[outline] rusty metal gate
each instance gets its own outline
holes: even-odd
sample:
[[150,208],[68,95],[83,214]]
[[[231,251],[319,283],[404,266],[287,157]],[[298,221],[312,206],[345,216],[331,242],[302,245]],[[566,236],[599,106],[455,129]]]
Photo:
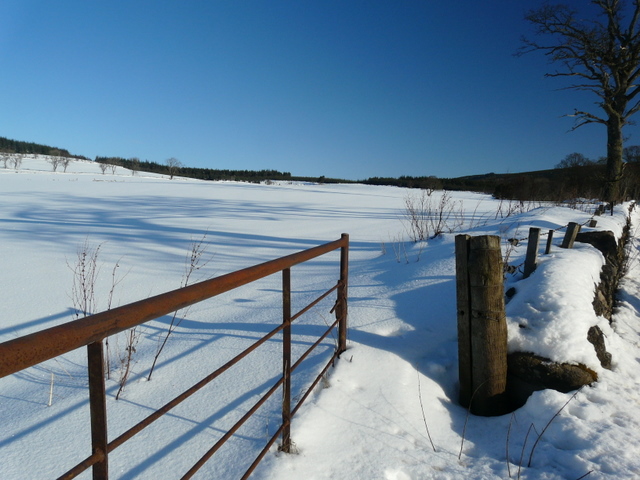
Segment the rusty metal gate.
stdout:
[[[108,457],[111,452],[236,364],[250,353],[280,332],[283,333],[283,375],[252,408],[235,423],[181,479],[188,479],[265,403],[270,396],[282,387],[282,424],[242,477],[246,479],[280,436],[280,449],[286,452],[291,448],[290,429],[291,419],[338,356],[346,349],[347,324],[348,262],[349,238],[345,233],[340,239],[306,250],[104,312],[37,332],[0,344],[0,378],[7,376],[82,347],[87,347],[92,454],[58,479],[71,479],[92,467],[94,480],[105,480],[109,478]],[[278,272],[282,272],[282,324],[213,372],[113,440],[108,441],[103,339],[170,313],[232,290]],[[337,283],[294,315],[291,311],[291,290],[290,271],[291,267],[326,254],[341,249],[339,277]],[[292,364],[291,353],[291,325],[297,319],[335,291],[336,301],[333,309],[336,319],[309,349]],[[291,405],[291,374],[304,360],[337,326],[337,348],[318,376],[295,405]]]

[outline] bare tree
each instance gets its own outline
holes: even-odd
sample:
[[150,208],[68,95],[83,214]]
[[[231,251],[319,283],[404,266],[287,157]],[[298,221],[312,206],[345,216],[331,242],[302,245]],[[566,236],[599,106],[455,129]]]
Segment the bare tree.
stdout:
[[640,145],[633,145],[624,148],[623,157],[626,163],[640,163]]
[[115,174],[119,165],[120,167],[120,163],[118,160],[114,159],[112,159],[109,164],[112,174],[116,175]]
[[130,160],[130,167],[132,174],[132,176],[135,176],[140,169],[140,162],[139,158],[133,156]]
[[103,175],[104,175],[109,166],[109,165],[103,162],[100,162],[99,165],[99,167]]
[[11,154],[6,152],[0,152],[0,161],[2,161],[5,169],[7,168],[7,164],[11,158]]
[[605,124],[607,131],[607,155],[606,178],[603,199],[614,203],[621,200],[620,184],[623,176],[623,128],[640,108],[640,103],[636,97],[640,91],[640,34],[638,30],[640,15],[640,0],[629,1],[629,7],[621,0],[591,0],[591,4],[596,7],[599,14],[596,18],[588,18],[588,14],[562,4],[547,4],[528,13],[525,18],[534,25],[536,34],[549,40],[546,44],[524,38],[519,54],[540,51],[561,68],[552,73],[546,73],[547,77],[570,77],[575,82],[565,88],[591,92],[600,98],[596,104],[603,110],[598,114],[576,109],[571,116],[577,118],[573,130],[590,123]]
[[568,168],[585,166],[590,165],[594,163],[581,153],[576,152],[569,154],[560,162],[554,167],[559,169],[563,168]]
[[57,155],[52,155],[48,160],[52,167],[53,172],[56,172],[58,167],[59,166],[61,162],[63,157],[61,157]]
[[63,167],[63,171],[66,172],[68,167],[73,160],[72,158],[68,157],[64,157],[61,159],[61,163]]
[[170,158],[166,160],[165,159],[165,164],[169,172],[170,178],[171,179],[173,179],[174,175],[178,172],[183,165],[182,164],[179,160],[173,157]]
[[21,154],[15,153],[17,154],[12,155],[11,158],[11,165],[12,165],[14,169],[19,170],[21,166],[23,158]]

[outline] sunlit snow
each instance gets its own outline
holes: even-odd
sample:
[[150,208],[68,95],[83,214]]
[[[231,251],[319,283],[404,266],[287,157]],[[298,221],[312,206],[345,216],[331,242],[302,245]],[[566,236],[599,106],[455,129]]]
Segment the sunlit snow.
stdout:
[[[405,197],[416,192],[394,187],[312,184],[254,184],[174,179],[122,169],[102,174],[94,162],[76,161],[64,172],[53,172],[45,157],[25,158],[19,170],[0,168],[0,242],[4,251],[0,261],[0,342],[75,319],[72,270],[82,245],[99,248],[99,273],[96,285],[96,311],[106,310],[114,271],[118,281],[111,306],[122,305],[180,287],[185,270],[185,258],[194,241],[204,240],[208,263],[197,272],[197,279],[209,278],[350,235],[349,348],[293,420],[292,435],[298,454],[282,454],[274,446],[251,478],[278,479],[509,479],[633,478],[640,470],[640,271],[638,239],[629,243],[630,265],[612,325],[590,308],[604,258],[593,246],[577,243],[571,251],[559,248],[564,230],[557,231],[551,254],[540,256],[538,269],[526,280],[520,270],[506,279],[518,292],[508,304],[509,349],[532,351],[558,362],[582,363],[599,373],[599,382],[576,392],[537,391],[514,415],[490,418],[471,416],[457,402],[458,383],[454,243],[455,233],[500,235],[506,255],[508,238],[526,238],[529,227],[541,227],[543,232],[590,219],[594,208],[530,204],[502,206],[488,195],[453,192],[456,230],[419,244],[409,242],[403,216]],[[276,275],[190,308],[163,352],[151,382],[145,378],[170,316],[141,326],[131,379],[117,402],[117,354],[125,348],[123,333],[112,339],[112,378],[107,381],[110,440],[276,326],[281,320],[280,278]],[[86,352],[82,349],[0,380],[0,479],[57,478],[90,453]],[[281,346],[275,341],[109,456],[111,479],[180,478],[281,375]],[[268,403],[195,477],[239,479],[280,423],[278,399]],[[294,304],[302,304],[336,280],[339,257],[337,253],[292,269]],[[332,318],[330,300],[308,315],[294,331],[295,353],[315,340],[311,337]],[[585,334],[593,324],[604,330],[614,369],[602,369]],[[333,351],[333,339],[328,339],[301,371],[295,385],[299,393]],[[598,216],[598,228],[621,234],[628,205],[623,205],[612,215]],[[509,265],[521,266],[526,251],[526,239],[509,253]],[[537,436],[565,404],[534,448]],[[636,208],[632,216],[634,235],[640,218]],[[48,404],[53,374],[53,398]]]

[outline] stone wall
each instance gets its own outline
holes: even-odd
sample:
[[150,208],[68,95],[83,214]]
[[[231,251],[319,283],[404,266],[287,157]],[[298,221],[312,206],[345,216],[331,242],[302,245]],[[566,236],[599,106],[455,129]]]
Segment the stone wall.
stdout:
[[[559,364],[527,352],[516,352],[508,355],[509,390],[516,407],[524,403],[530,394],[534,391],[549,388],[564,392],[568,392],[597,381],[597,373],[583,365]],[[600,283],[596,285],[593,306],[596,314],[605,317],[611,322],[616,303],[616,294],[620,280],[625,273],[626,263],[626,252],[625,247],[629,237],[630,225],[630,215],[629,215],[620,240],[616,241],[614,233],[610,231],[600,231],[579,233],[575,241],[591,244],[603,253],[605,260],[600,276]],[[593,326],[585,334],[589,342],[593,344],[598,358],[603,368],[611,369],[612,356],[606,349],[603,333],[599,327]]]

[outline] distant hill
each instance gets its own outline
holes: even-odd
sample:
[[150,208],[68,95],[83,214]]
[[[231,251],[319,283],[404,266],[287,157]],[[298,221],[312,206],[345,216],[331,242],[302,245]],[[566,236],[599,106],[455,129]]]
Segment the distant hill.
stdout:
[[89,160],[89,159],[83,156],[71,154],[68,150],[30,142],[19,141],[0,136],[0,152],[9,153],[32,154],[51,155],[55,156],[56,155],[71,158],[75,158]]
[[[501,199],[525,201],[561,201],[578,198],[601,198],[606,175],[606,166],[599,164],[586,165],[537,171],[502,174],[491,173],[453,178],[421,177],[402,176],[397,178],[369,178],[362,183],[377,185],[394,185],[411,188],[440,189],[455,191],[471,191],[489,194]],[[628,162],[625,167],[625,176],[622,187],[627,199],[640,199],[640,162]]]
[[[282,172],[275,170],[261,170],[257,171],[249,170],[240,170],[197,168],[181,166],[173,173],[178,176],[205,180],[229,180],[256,183],[268,180],[294,180],[289,172]],[[136,158],[108,157],[97,156],[95,161],[99,163],[111,165],[118,165],[133,170],[170,175],[171,173],[167,165],[146,160],[142,161]]]
[[[289,172],[280,172],[276,170],[225,170],[182,166],[176,171],[175,175],[206,180],[232,180],[258,183],[271,180],[307,181],[321,183],[362,183],[372,185],[388,185],[408,188],[441,189],[456,191],[471,191],[489,194],[501,199],[525,201],[537,200],[544,201],[561,201],[578,198],[600,198],[606,175],[604,164],[593,164],[528,172],[500,174],[493,173],[479,174],[453,178],[440,178],[433,176],[425,176],[373,177],[356,182],[342,179],[323,177],[294,176]],[[0,152],[13,153],[55,155],[90,160],[85,156],[71,154],[68,150],[30,142],[26,142],[0,137]],[[122,166],[129,169],[168,174],[169,170],[166,165],[132,158],[128,159],[117,157],[96,157],[95,162]],[[640,160],[626,163],[623,188],[626,198],[640,199]]]

